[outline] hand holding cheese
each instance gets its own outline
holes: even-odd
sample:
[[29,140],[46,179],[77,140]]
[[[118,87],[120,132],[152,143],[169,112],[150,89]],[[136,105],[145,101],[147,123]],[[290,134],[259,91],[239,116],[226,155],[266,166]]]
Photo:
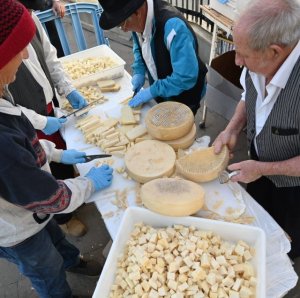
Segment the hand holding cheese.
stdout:
[[149,101],[153,98],[152,93],[151,95],[150,87],[139,91],[129,102],[129,106],[133,108],[140,106],[140,105]]
[[54,133],[60,129],[62,125],[62,123],[64,123],[68,120],[65,118],[47,117],[47,122],[45,127],[42,131],[47,135],[50,135]]
[[66,96],[68,100],[74,109],[79,109],[83,107],[87,106],[88,103],[87,102],[83,96],[76,90],[74,90]]
[[105,188],[110,186],[112,182],[113,174],[112,176],[113,170],[113,169],[107,165],[106,164],[99,167],[97,168],[93,167],[86,175],[86,177],[90,179],[92,182],[95,190],[98,191]]
[[84,152],[82,152],[72,149],[68,150],[64,150],[62,154],[61,161],[61,163],[66,164],[70,164],[85,163],[86,161],[84,157],[87,154]]

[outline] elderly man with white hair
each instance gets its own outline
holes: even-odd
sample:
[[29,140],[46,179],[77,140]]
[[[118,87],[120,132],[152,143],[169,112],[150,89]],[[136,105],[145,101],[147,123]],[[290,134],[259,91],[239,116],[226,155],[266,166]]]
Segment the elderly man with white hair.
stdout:
[[228,169],[239,173],[230,180],[248,183],[247,190],[273,217],[289,235],[292,241],[291,258],[300,257],[300,218],[299,214],[300,206],[300,86],[300,0],[255,0],[240,17],[236,23],[233,32],[233,36],[236,49],[236,64],[244,68],[241,78],[241,83],[244,90],[242,97],[231,120],[226,128],[216,139],[214,143],[216,153],[220,153],[221,147],[226,144],[231,151],[236,144],[237,137],[244,127],[247,126],[247,136],[250,159],[229,165]]

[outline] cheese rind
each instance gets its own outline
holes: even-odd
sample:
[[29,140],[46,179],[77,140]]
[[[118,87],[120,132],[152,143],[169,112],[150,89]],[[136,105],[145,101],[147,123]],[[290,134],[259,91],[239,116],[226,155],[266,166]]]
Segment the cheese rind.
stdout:
[[174,149],[167,144],[154,140],[146,140],[141,142],[140,142],[129,148],[125,156],[125,163],[126,169],[129,175],[135,180],[141,183],[145,183],[151,180],[165,176],[169,176],[173,173],[175,166],[176,155]]
[[223,146],[221,153],[217,155],[214,152],[214,147],[205,148],[205,149],[198,150],[181,158],[176,161],[176,168],[179,173],[184,177],[195,182],[205,182],[213,180],[217,178],[221,171],[225,169],[228,164],[229,160],[229,151],[227,146]]
[[195,141],[196,135],[196,126],[197,125],[193,124],[191,131],[186,135],[182,137],[175,140],[163,141],[164,142],[170,145],[173,149],[177,151],[179,149],[186,149],[190,147],[193,143]]
[[169,102],[161,103],[151,108],[146,115],[145,122],[148,132],[152,136],[156,139],[166,141],[179,139],[189,133],[194,123],[194,117],[192,112],[189,107],[181,103],[175,102]]
[[193,182],[187,180],[175,178],[159,178],[146,183],[141,188],[141,198],[143,203],[148,209],[161,214],[171,216],[188,216],[195,213],[203,207],[205,194],[203,188],[199,185]]

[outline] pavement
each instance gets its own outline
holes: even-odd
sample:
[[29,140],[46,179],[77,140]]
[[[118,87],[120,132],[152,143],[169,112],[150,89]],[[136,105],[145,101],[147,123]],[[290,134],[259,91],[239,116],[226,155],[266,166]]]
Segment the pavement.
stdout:
[[[96,259],[104,262],[105,260],[102,254],[103,250],[110,238],[100,214],[93,203],[81,206],[76,212],[76,216],[88,227],[88,231],[86,235],[79,238],[67,237],[69,241],[78,247],[84,256]],[[25,277],[20,274],[16,266],[0,258],[0,298],[36,298],[38,297],[35,291],[31,286],[30,281]],[[126,70],[131,73],[130,65],[133,60],[130,36],[117,30],[107,31],[104,34],[109,38],[111,48],[121,57],[126,61]],[[206,135],[210,136],[212,141],[226,126],[228,121],[221,116],[212,111],[208,111],[205,128],[201,130],[198,126],[202,116],[203,103],[195,118],[197,125],[197,138]],[[67,273],[67,278],[74,295],[85,295],[92,296],[94,290],[98,279],[97,277],[88,277]],[[234,153],[234,157],[231,162],[241,161],[247,159],[246,138],[244,132],[240,137]],[[300,298],[300,287],[299,282],[295,289],[285,296],[285,298]],[[85,32],[89,42],[94,41],[93,34],[87,26]],[[297,272],[300,273],[300,260],[297,260],[295,267]],[[208,53],[204,53],[204,56],[208,57]],[[89,43],[90,47],[95,45]]]

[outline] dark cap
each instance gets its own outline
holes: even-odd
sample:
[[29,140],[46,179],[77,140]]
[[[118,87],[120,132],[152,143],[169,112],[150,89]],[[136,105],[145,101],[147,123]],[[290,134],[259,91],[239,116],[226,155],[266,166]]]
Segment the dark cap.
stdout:
[[142,6],[145,0],[99,0],[99,2],[102,7],[104,11],[101,15],[99,23],[100,27],[105,30],[111,29],[119,25],[123,22]]

